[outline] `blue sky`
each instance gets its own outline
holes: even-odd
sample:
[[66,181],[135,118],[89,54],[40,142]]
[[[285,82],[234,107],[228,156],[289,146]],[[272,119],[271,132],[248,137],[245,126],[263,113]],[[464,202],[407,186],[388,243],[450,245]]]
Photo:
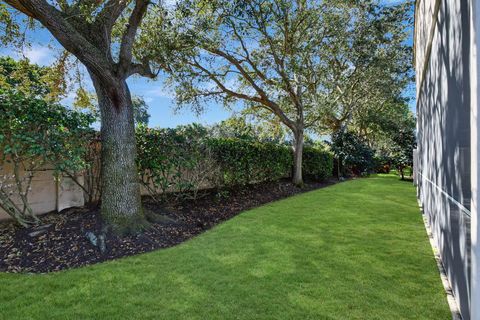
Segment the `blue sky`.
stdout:
[[[204,124],[212,124],[223,120],[232,115],[232,111],[226,110],[222,105],[218,105],[214,103],[209,103],[204,113],[198,115],[186,108],[176,112],[174,111],[175,107],[172,95],[164,88],[161,77],[155,81],[140,77],[133,76],[128,79],[128,83],[132,94],[138,95],[143,97],[149,106],[150,120],[149,125],[153,127],[174,127],[178,125],[196,122]],[[60,46],[53,38],[47,30],[43,29],[39,29],[34,31],[29,31],[28,37],[31,45],[21,50],[10,48],[0,48],[0,56],[10,56],[16,59],[26,57],[33,63],[46,66],[52,64],[61,51]],[[67,105],[71,105],[74,95],[73,91],[63,102]],[[94,90],[87,76],[85,78],[90,89]]]
[[[212,103],[207,104],[205,110],[201,115],[197,115],[187,108],[181,110],[177,112],[173,111],[175,106],[172,95],[169,91],[164,88],[162,81],[162,77],[154,81],[139,77],[131,77],[128,81],[131,93],[143,97],[149,106],[149,113],[151,116],[149,125],[152,127],[174,127],[178,125],[186,124],[195,122],[207,125],[221,121],[231,116],[233,112],[224,108],[223,105]],[[31,62],[41,65],[49,65],[53,63],[60,52],[59,45],[46,29],[38,29],[34,31],[29,31],[28,35],[31,45],[20,52],[11,48],[0,48],[0,56],[11,56],[18,59],[23,56],[29,58]],[[63,101],[67,105],[71,104],[73,100],[73,92]],[[406,0],[384,0],[385,3],[392,4],[398,4]],[[413,109],[415,105],[415,101],[411,101],[411,108]]]
[[[175,104],[171,93],[163,87],[162,77],[156,80],[151,80],[137,76],[133,76],[128,79],[130,90],[133,94],[143,97],[148,104],[150,117],[149,126],[154,127],[174,127],[178,125],[187,124],[195,122],[205,124],[212,124],[226,119],[232,115],[233,111],[226,110],[221,104],[209,103],[202,114],[198,115],[187,108],[175,112]],[[46,66],[52,64],[61,51],[61,47],[46,29],[37,29],[28,33],[28,37],[30,45],[22,50],[11,48],[0,48],[0,56],[10,56],[16,59],[26,57],[33,63]],[[69,96],[62,102],[70,106],[73,102],[74,92],[71,92]],[[90,81],[86,75],[87,85],[93,93],[93,88]]]

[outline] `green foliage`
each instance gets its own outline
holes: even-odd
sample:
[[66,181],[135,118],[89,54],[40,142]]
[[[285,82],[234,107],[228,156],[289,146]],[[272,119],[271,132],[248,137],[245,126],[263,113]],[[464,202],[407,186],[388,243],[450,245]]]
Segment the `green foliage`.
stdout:
[[195,198],[201,186],[209,183],[210,176],[215,169],[209,155],[209,149],[207,143],[207,129],[201,126],[194,124],[193,125],[181,126],[174,129],[150,129],[143,125],[138,126],[136,130],[138,155],[137,160],[141,180],[144,186],[156,200],[159,194],[164,194],[168,191],[177,191],[184,195],[190,192]]
[[[262,142],[250,136],[241,138],[235,137],[224,137],[213,134],[210,129],[197,125],[179,126],[174,129],[151,129],[144,126],[137,126],[137,132],[138,163],[140,177],[144,186],[157,201],[163,193],[175,191],[180,196],[189,196],[196,197],[202,188],[215,187],[229,187],[267,181],[274,181],[290,176],[293,164],[293,151],[289,146],[270,142]],[[306,159],[304,166],[307,177],[320,180],[331,176],[333,163],[332,155],[325,151],[311,147],[307,147],[304,153]]]
[[6,3],[0,3],[0,43],[4,45],[11,44],[18,45],[20,38],[21,40],[22,33],[20,25],[18,22],[9,10]]
[[136,125],[148,125],[150,117],[150,115],[148,112],[148,106],[146,102],[142,97],[138,96],[133,96],[132,99],[132,104],[134,115],[134,120]]
[[0,60],[0,84],[3,89],[17,90],[29,95],[40,96],[46,95],[49,91],[49,87],[42,79],[48,71],[47,68],[42,68],[35,65],[30,65],[28,60],[15,61],[15,60],[9,57],[2,57]]
[[394,165],[403,177],[404,168],[413,166],[413,150],[416,146],[415,130],[416,124],[415,118],[408,106],[407,102],[402,100],[395,103],[385,104],[381,111],[366,113],[362,121],[357,128],[358,132],[362,137],[362,140],[367,142],[372,148],[376,150],[377,171],[385,172]]
[[386,5],[384,1],[370,0],[363,1],[335,1],[339,9],[332,13],[331,19],[337,24],[330,43],[322,53],[325,63],[324,73],[328,80],[324,82],[325,90],[330,93],[325,98],[326,105],[319,133],[337,131],[344,127],[352,125],[361,128],[368,124],[369,118],[381,115],[386,104],[390,104],[404,97],[405,92],[413,82],[413,70],[411,61],[412,51],[411,44],[407,41],[411,32],[410,28],[412,16],[412,3],[408,1],[394,5]]
[[402,180],[404,179],[404,172],[405,168],[413,166],[413,151],[416,147],[416,138],[414,130],[407,128],[403,128],[396,133],[392,138],[393,143],[392,150],[392,160],[394,165],[395,165],[401,176]]
[[220,169],[221,179],[221,183],[226,186],[243,185],[255,182],[269,181],[273,181],[289,176],[293,161],[291,151],[288,147],[272,143],[262,143],[257,141],[245,140],[232,138],[209,139],[209,144],[212,149],[213,155]]
[[[0,200],[0,205],[20,223],[26,225],[36,222],[28,203],[28,195],[34,171],[47,166],[52,168],[57,174],[64,173],[70,175],[85,168],[86,164],[84,159],[87,143],[91,136],[91,131],[89,127],[93,119],[88,115],[69,110],[58,104],[50,103],[42,99],[24,95],[21,91],[0,89],[0,165],[9,165],[13,167],[13,176],[4,178],[0,191],[4,195]],[[19,195],[23,204],[22,209],[15,205],[12,196]],[[8,190],[9,194],[4,194]]]
[[304,147],[303,154],[303,172],[305,177],[320,181],[324,180],[333,175],[333,154],[329,152],[321,150],[317,148],[311,147]]
[[64,60],[60,59],[56,64],[51,67],[42,67],[35,64],[31,64],[28,59],[16,61],[9,57],[0,57],[0,87],[4,90],[11,90],[23,93],[25,95],[43,99],[52,102],[56,102],[65,94],[66,86],[63,71],[62,71]]
[[80,170],[85,164],[82,156],[85,150],[85,146],[83,142],[90,138],[92,132],[89,126],[93,121],[89,115],[70,110],[59,104],[52,104],[40,99],[28,97],[20,93],[14,93],[0,90],[0,144],[3,157],[14,157],[20,161],[33,159],[51,163],[58,172],[69,170]]
[[259,118],[253,118],[241,115],[232,117],[220,122],[212,127],[212,135],[219,137],[227,137],[268,142],[281,143],[286,142],[287,132],[285,127],[277,121],[269,121]]
[[374,167],[374,151],[367,145],[354,133],[350,131],[339,131],[332,136],[331,149],[335,156],[339,161],[341,175],[350,174],[360,175],[370,172]]

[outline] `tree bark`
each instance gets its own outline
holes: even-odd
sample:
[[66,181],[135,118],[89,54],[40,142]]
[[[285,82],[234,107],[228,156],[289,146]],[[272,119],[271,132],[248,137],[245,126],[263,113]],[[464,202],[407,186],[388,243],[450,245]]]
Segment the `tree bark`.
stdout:
[[302,128],[297,128],[294,134],[294,169],[292,182],[298,186],[303,186],[303,176],[302,172],[303,154],[304,133]]
[[137,155],[132,103],[130,93],[126,81],[122,79],[116,79],[117,85],[111,86],[102,81],[92,73],[90,73],[98,98],[101,115],[101,152],[102,156],[101,169],[102,190],[101,201],[101,213],[107,224],[117,233],[124,234],[137,232],[146,226],[146,222],[141,203],[140,184],[135,160]]

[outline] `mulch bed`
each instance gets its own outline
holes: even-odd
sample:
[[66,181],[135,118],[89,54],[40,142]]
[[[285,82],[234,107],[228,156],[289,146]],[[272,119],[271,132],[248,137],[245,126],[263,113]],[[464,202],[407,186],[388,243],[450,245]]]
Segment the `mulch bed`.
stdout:
[[[42,226],[34,227],[28,229],[19,227],[10,221],[0,222],[0,271],[15,273],[44,273],[78,267],[177,245],[248,209],[296,194],[327,186],[334,183],[334,181],[322,183],[308,183],[301,189],[294,186],[287,181],[254,185],[233,191],[210,191],[203,197],[194,201],[165,201],[165,204],[160,204],[144,197],[144,207],[158,214],[165,215],[174,221],[151,224],[150,228],[138,235],[119,237],[107,231],[103,242],[97,237],[102,234],[102,221],[98,208],[94,209],[84,207],[67,209],[59,213],[52,213],[42,216]],[[104,251],[100,250],[100,243],[104,243]]]

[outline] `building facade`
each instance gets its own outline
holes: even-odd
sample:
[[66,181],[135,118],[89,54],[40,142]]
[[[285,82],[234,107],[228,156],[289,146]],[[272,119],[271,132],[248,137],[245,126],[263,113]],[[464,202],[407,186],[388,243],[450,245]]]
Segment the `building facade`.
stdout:
[[479,247],[477,241],[478,227],[478,202],[480,194],[480,172],[477,167],[480,151],[478,135],[480,101],[477,97],[478,93],[480,58],[477,53],[480,46],[480,0],[417,0],[415,11],[415,59],[417,94],[417,131],[418,147],[415,153],[415,179],[418,197],[432,230],[435,244],[438,249],[458,306],[463,318],[480,320]]

